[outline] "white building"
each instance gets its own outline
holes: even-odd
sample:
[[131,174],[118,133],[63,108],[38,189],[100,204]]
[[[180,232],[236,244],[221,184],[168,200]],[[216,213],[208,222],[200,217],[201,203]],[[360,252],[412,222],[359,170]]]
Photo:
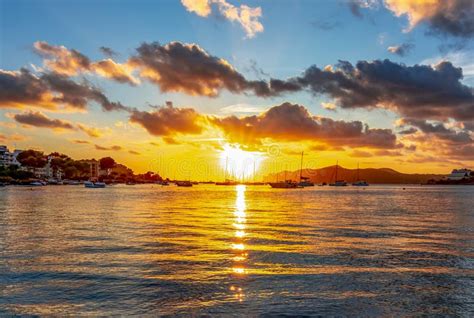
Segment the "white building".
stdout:
[[451,174],[447,176],[447,180],[457,181],[460,180],[467,178],[470,178],[473,173],[474,172],[469,169],[454,169],[451,173]]
[[0,145],[0,166],[8,166],[15,165],[20,166],[20,164],[17,160],[17,158],[18,154],[22,152],[22,150],[15,150],[14,152],[10,152],[6,145]]

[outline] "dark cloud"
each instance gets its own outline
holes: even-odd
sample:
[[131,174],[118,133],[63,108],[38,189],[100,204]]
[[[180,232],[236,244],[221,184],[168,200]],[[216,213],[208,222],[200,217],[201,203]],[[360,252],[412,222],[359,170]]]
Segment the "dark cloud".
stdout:
[[387,60],[360,61],[354,67],[350,62],[340,61],[334,68],[330,67],[323,69],[313,66],[309,68],[300,76],[284,81],[271,81],[272,94],[275,95],[290,91],[294,91],[306,89],[316,95],[322,94],[330,96],[342,108],[373,108],[377,107],[391,109],[409,118],[442,119],[452,118],[458,120],[468,120],[474,118],[474,96],[472,88],[462,84],[462,69],[454,67],[450,62],[442,62],[435,66],[418,65],[408,66]]
[[101,105],[104,111],[121,110],[128,110],[130,109],[117,102],[112,102],[98,89],[90,85],[86,82],[80,84],[72,80],[67,76],[56,73],[47,73],[37,76],[25,69],[18,71],[6,71],[0,70],[0,108],[19,108],[31,106],[52,109],[56,109],[60,106],[65,106],[70,108],[85,109],[90,101],[94,101]]
[[132,150],[127,151],[131,154],[136,155],[140,155],[140,153],[136,151]]
[[412,127],[405,129],[398,132],[398,134],[403,135],[408,135],[413,134],[419,131],[417,130],[419,129],[413,128],[415,127]]
[[469,131],[461,130],[456,131],[455,129],[447,128],[443,123],[437,122],[429,122],[424,120],[409,118],[403,118],[398,121],[399,125],[404,125],[402,126],[410,125],[418,128],[424,133],[436,137],[436,138],[458,144],[465,144],[474,143],[474,140],[470,136]]
[[171,103],[167,103],[167,106],[157,108],[156,110],[152,112],[133,110],[130,117],[131,122],[139,124],[143,127],[151,134],[157,136],[171,136],[177,134],[198,134],[203,131],[203,127],[201,123],[204,117],[191,108],[174,108]]
[[86,83],[80,84],[72,80],[65,76],[60,75],[56,73],[46,73],[41,76],[41,79],[45,81],[51,89],[52,91],[60,93],[61,97],[54,97],[53,101],[62,104],[72,105],[73,107],[82,108],[86,108],[89,101],[94,101],[101,105],[103,110],[107,111],[120,110],[130,110],[129,108],[118,102],[112,102],[98,89]]
[[431,28],[431,32],[460,37],[469,38],[474,36],[474,1],[470,0],[445,0],[439,2],[436,12],[428,18],[428,22]]
[[122,147],[117,145],[115,145],[108,147],[101,146],[96,144],[95,147],[96,150],[111,151],[118,151],[122,150]]
[[266,95],[269,93],[267,84],[262,81],[250,81],[237,71],[226,60],[210,55],[196,44],[185,44],[178,42],[172,42],[165,45],[162,45],[157,42],[151,43],[143,43],[137,50],[137,54],[129,59],[129,64],[140,71],[140,76],[159,86],[162,92],[182,92],[190,95],[194,95],[214,97],[218,95],[222,89],[226,89],[234,93],[242,93],[248,91],[252,91],[257,95]]
[[26,106],[35,106],[52,109],[56,107],[52,97],[47,83],[25,69],[21,69],[20,71],[8,71],[0,70],[0,108],[20,108]]
[[257,144],[266,138],[281,141],[297,141],[306,140],[327,143],[333,146],[366,147],[373,148],[398,148],[396,137],[390,129],[372,129],[365,125],[359,121],[339,121],[328,118],[312,116],[305,107],[295,104],[286,103],[273,107],[258,116],[250,116],[239,118],[235,116],[220,118],[215,117],[210,119],[211,123],[222,130],[226,135],[230,141],[242,144]]
[[364,17],[363,16],[360,9],[360,5],[358,1],[354,0],[350,0],[348,3],[349,8],[352,14],[357,17],[360,18]]
[[102,46],[99,49],[103,55],[104,54],[107,57],[112,58],[118,55],[114,50],[108,47]]
[[428,34],[446,35],[463,38],[471,38],[474,34],[474,1],[470,0],[451,0],[429,1],[386,0],[377,2],[373,0],[350,0],[349,7],[354,16],[362,17],[361,8],[376,8],[378,3],[382,3],[397,16],[407,16],[409,23],[408,30],[412,29],[419,24],[426,23],[429,29]]
[[414,47],[414,44],[410,43],[404,43],[400,45],[391,46],[387,48],[387,51],[393,54],[395,54],[403,57],[407,55]]
[[31,126],[38,127],[54,129],[63,129],[74,130],[75,126],[70,122],[58,119],[52,119],[48,117],[44,114],[40,112],[33,111],[29,111],[29,112],[18,114],[13,115],[13,119],[19,123]]

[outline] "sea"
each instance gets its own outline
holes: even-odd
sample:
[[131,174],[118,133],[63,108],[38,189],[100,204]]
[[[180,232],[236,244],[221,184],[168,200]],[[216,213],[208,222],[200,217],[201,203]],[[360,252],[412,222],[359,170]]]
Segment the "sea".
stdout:
[[82,186],[0,187],[0,316],[89,316],[270,317],[304,316],[309,317],[474,317],[474,186],[371,185],[367,187],[310,187],[302,189],[273,189],[268,186],[218,186],[200,184],[190,188],[154,185],[115,185],[100,189],[87,189]]

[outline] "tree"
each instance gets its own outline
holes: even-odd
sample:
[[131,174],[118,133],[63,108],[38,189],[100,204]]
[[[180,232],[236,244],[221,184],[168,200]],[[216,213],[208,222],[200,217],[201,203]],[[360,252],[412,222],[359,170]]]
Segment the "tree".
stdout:
[[37,168],[41,168],[45,166],[47,162],[47,158],[45,156],[43,152],[32,150],[27,150],[18,154],[17,159],[18,162],[22,165],[33,168],[34,171]]
[[107,170],[113,168],[116,164],[115,160],[113,158],[109,157],[104,157],[99,160],[100,168],[104,170]]

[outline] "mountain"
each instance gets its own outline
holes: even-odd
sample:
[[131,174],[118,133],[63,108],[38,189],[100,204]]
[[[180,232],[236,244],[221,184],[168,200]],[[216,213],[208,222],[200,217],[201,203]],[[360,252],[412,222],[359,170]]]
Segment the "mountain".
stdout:
[[[349,182],[353,182],[358,179],[367,181],[368,183],[379,184],[414,184],[425,183],[431,179],[440,179],[445,175],[433,174],[407,174],[399,172],[389,168],[373,168],[359,169],[359,172],[355,169],[347,169],[338,165],[337,174],[337,179]],[[309,177],[312,182],[317,183],[329,183],[335,181],[336,166],[330,166],[318,169],[303,169],[303,177]],[[295,171],[283,171],[276,174],[270,174],[264,177],[264,182],[271,182],[277,180],[284,180],[286,175],[286,179],[299,180],[300,170]],[[359,178],[357,178],[357,173],[359,173]]]

